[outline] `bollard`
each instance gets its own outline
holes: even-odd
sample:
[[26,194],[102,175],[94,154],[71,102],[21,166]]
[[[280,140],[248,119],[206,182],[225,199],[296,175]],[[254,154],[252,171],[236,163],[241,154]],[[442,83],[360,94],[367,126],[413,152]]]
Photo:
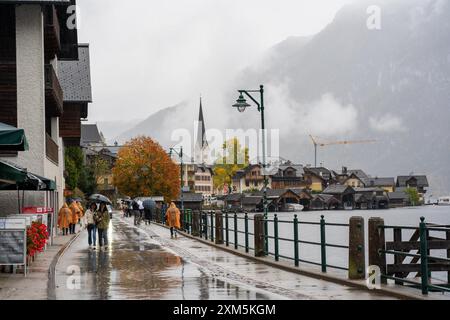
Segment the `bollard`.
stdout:
[[195,236],[201,236],[200,232],[201,228],[201,216],[200,212],[196,211],[192,213],[192,235]]
[[420,241],[421,271],[421,284],[422,294],[427,295],[429,290],[428,289],[429,281],[428,258],[427,230],[424,217],[419,218],[421,221],[419,227]]
[[[377,265],[380,269],[381,275],[386,275],[386,256],[384,252],[385,248],[385,238],[384,219],[377,217],[369,218],[368,226],[369,248],[368,252],[369,256],[369,266]],[[381,283],[387,283],[387,279],[381,276]]]
[[320,221],[320,225],[321,253],[321,268],[322,272],[326,273],[327,272],[327,268],[326,249],[326,229],[325,231],[326,226],[324,218],[324,217],[322,214]]
[[365,279],[365,248],[364,225],[364,217],[351,217],[349,221],[349,260],[348,264],[349,268],[348,273],[348,278],[352,280]]
[[265,231],[265,222],[264,215],[262,214],[255,214],[254,219],[254,239],[255,257],[261,257],[266,256],[265,243],[266,238]]
[[249,251],[249,237],[248,220],[248,213],[245,213],[244,223],[245,233],[244,232],[245,238],[245,250],[247,254]]
[[206,212],[204,212],[203,215],[203,231],[205,238],[206,241],[208,238],[208,217]]
[[222,244],[224,243],[223,238],[223,216],[221,212],[220,211],[216,211],[215,216],[215,244]]

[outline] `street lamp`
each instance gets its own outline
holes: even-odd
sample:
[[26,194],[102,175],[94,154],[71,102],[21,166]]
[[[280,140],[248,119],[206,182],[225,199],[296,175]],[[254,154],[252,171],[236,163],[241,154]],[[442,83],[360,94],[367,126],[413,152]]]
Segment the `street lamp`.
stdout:
[[174,148],[170,148],[169,152],[169,156],[172,157],[172,154],[173,152],[177,154],[180,160],[180,179],[181,183],[180,194],[181,210],[184,214],[184,201],[183,190],[184,186],[183,175],[183,147],[181,146],[178,150]]
[[[259,90],[238,90],[239,96],[236,102],[233,106],[235,108],[242,114],[247,108],[251,106],[247,101],[244,96],[244,95],[251,99],[256,105],[257,109],[260,113],[261,117],[262,139],[262,163],[264,180],[263,197],[263,201],[264,215],[266,220],[268,215],[267,200],[267,190],[268,182],[266,172],[266,154],[265,131],[264,106],[264,87],[265,86],[261,85]],[[259,101],[252,96],[251,93],[259,93],[260,97]],[[268,242],[266,237],[265,245],[267,253],[268,250]],[[265,223],[265,231],[267,236],[267,223]]]

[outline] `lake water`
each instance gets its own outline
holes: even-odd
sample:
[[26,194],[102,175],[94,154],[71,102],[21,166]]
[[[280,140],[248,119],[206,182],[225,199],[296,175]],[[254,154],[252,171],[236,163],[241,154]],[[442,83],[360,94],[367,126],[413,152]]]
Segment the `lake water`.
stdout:
[[[281,212],[277,213],[279,221],[292,221],[296,213],[300,222],[319,222],[322,214],[327,223],[342,223],[347,224],[351,216],[360,216],[364,218],[365,222],[366,252],[366,260],[368,260],[367,252],[368,242],[368,220],[372,217],[380,217],[384,219],[386,225],[413,226],[419,226],[421,216],[425,217],[425,222],[444,225],[450,225],[450,207],[440,206],[424,206],[420,207],[411,207],[383,210],[325,211],[293,212]],[[330,244],[348,245],[349,233],[349,227],[333,226],[326,226],[326,242]],[[327,264],[348,268],[348,249],[327,247]],[[320,263],[320,246],[308,244],[299,244],[299,258],[305,260]],[[320,242],[320,226],[299,224],[299,239],[305,241]],[[292,242],[279,241],[279,255],[294,258],[294,246]],[[279,223],[279,237],[293,239],[293,223]],[[446,253],[444,250],[432,250],[430,255],[445,257]],[[245,245],[245,234],[238,234],[238,245]],[[402,234],[403,239],[409,239],[413,231],[404,230]],[[446,279],[446,273],[437,273],[432,274],[433,278]],[[393,239],[392,229],[387,229],[386,234],[386,240],[389,241]],[[244,219],[238,219],[238,230],[244,231]],[[269,239],[269,252],[274,252],[274,241]],[[445,233],[430,232],[431,236],[445,237]],[[269,223],[269,235],[274,236],[273,223]],[[233,230],[233,217],[229,214],[229,228]],[[253,221],[249,220],[249,232],[253,234]],[[249,236],[249,246],[253,247],[254,241],[253,236]],[[231,230],[228,235],[231,243],[234,239],[234,234]],[[345,272],[338,269],[329,268],[329,272]],[[388,255],[387,259],[388,263],[393,263],[393,257]],[[269,219],[273,219],[275,213],[269,213]],[[253,214],[249,214],[249,219],[253,218]],[[406,263],[411,259],[407,258]],[[239,217],[244,217],[240,213]]]

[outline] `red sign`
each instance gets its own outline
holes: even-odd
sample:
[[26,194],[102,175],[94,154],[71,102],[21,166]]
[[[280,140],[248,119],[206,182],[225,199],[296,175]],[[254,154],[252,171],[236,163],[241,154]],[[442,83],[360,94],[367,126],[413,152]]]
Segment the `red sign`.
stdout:
[[52,213],[54,212],[53,208],[47,207],[25,207],[23,208],[22,209],[22,213],[27,214],[39,214]]

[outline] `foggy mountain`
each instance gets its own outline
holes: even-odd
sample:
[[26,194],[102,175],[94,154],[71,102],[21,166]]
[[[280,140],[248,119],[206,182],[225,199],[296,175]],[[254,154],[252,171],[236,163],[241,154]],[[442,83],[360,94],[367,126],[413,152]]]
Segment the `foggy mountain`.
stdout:
[[[236,98],[235,88],[258,88],[259,83],[266,86],[266,114],[268,127],[280,129],[280,156],[305,164],[314,164],[314,150],[308,133],[331,141],[376,139],[377,143],[326,147],[319,149],[318,162],[333,169],[340,169],[343,165],[356,169],[362,169],[374,176],[392,176],[410,174],[427,174],[435,196],[450,192],[450,126],[450,2],[446,0],[400,0],[378,1],[381,11],[381,30],[368,30],[366,23],[369,16],[367,9],[374,1],[361,1],[340,9],[333,21],[321,32],[308,38],[292,37],[271,48],[260,61],[242,72],[228,90],[226,99],[231,105]],[[170,129],[178,127],[192,129],[192,123],[198,116],[198,104],[185,103],[159,112],[118,137],[121,142],[135,135],[148,134],[160,141],[164,145],[170,143]],[[232,122],[224,123],[224,127],[259,128],[259,119],[255,110],[250,111],[243,116],[233,112]],[[215,111],[203,106],[206,118],[215,116]],[[220,106],[222,112],[230,106]]]

